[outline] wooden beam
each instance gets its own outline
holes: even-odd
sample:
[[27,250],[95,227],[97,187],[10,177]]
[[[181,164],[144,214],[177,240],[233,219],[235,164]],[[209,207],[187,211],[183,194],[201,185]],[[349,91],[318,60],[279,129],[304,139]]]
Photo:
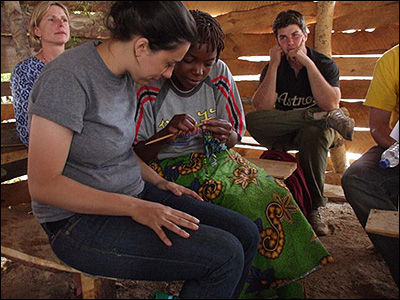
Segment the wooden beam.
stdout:
[[[391,25],[389,26],[380,27],[371,33],[363,31],[350,34],[340,33],[336,32],[332,34],[332,55],[339,55],[362,54],[382,54],[394,46],[399,43],[399,25]],[[271,34],[228,34],[225,40],[226,44],[226,48],[221,55],[221,59],[236,59],[241,56],[269,55],[269,49],[273,47],[276,43],[275,37]],[[308,41],[306,45],[313,47],[313,27],[311,27]]]
[[10,22],[10,33],[12,34],[17,56],[20,61],[25,59],[32,54],[29,44],[27,36],[27,28],[24,23],[23,13],[20,6],[20,1],[5,1],[3,7],[7,18]]
[[332,40],[333,16],[335,4],[335,1],[319,1],[317,4],[317,22],[315,28],[315,41],[314,39],[315,50],[329,57],[333,56],[332,55],[332,46],[331,48]]
[[[15,119],[14,108],[13,109],[13,104],[1,104],[1,121],[13,119]],[[1,83],[1,86],[3,92],[3,83]],[[4,96],[3,94],[0,96]],[[9,88],[9,83],[8,86]]]
[[[269,49],[276,45],[277,42],[275,37],[272,33],[268,34],[256,34],[234,33],[230,33],[226,35],[225,42],[225,48],[221,55],[221,59],[225,60],[228,59],[236,59],[241,56],[250,56],[265,55],[269,55]],[[310,26],[310,31],[309,38],[306,43],[306,45],[313,48],[314,40],[313,34],[314,30],[314,26]]]
[[[18,56],[17,56],[15,47],[12,43],[12,37],[10,36],[4,37],[6,36],[1,36],[1,73],[11,73],[14,67],[18,64],[19,60]],[[5,94],[10,92],[8,90],[3,91],[3,84],[2,82],[1,91],[1,96],[7,95]]]
[[[378,58],[333,58],[337,65],[340,71],[340,76],[372,76]],[[265,66],[268,62],[252,62],[243,60],[233,59],[224,59],[223,61],[227,64],[233,75],[259,75],[262,71]]]
[[343,101],[341,101],[340,105],[341,107],[345,107],[347,108],[349,112],[351,117],[355,119],[355,125],[356,127],[360,127],[369,128],[369,107],[365,106],[362,102],[357,102],[351,103]]
[[182,1],[188,9],[198,9],[207,12],[213,16],[225,15],[234,11],[246,11],[253,10],[259,8],[263,6],[267,6],[273,5],[278,3],[282,3],[285,1]]
[[332,54],[381,54],[388,50],[399,43],[399,24],[385,26],[379,27],[372,33],[364,31],[352,33],[353,34],[340,33],[334,32],[332,40]]
[[[370,80],[344,80],[340,82],[340,86],[342,94],[342,99],[364,99],[368,90],[370,84]],[[247,97],[251,98],[258,87],[259,83],[258,81],[241,81],[237,82],[236,81],[241,97]]]
[[249,161],[260,167],[264,169],[266,173],[276,178],[284,180],[291,176],[293,173],[297,168],[297,163],[295,162],[281,161],[265,159],[253,158],[247,158]]
[[[11,93],[10,82],[1,82],[1,96],[11,96]],[[2,107],[3,109],[3,106]]]
[[345,99],[365,99],[371,80],[343,80],[341,81],[340,82],[340,86],[342,97],[340,98]]
[[1,156],[1,165],[7,164],[10,163],[17,161],[22,160],[28,157],[28,149],[26,148],[27,149],[13,151],[11,152],[3,153],[2,151]]
[[372,76],[378,58],[333,58],[337,65],[340,71],[340,76]]
[[364,29],[381,27],[393,24],[399,25],[399,1],[336,1],[334,24],[333,28],[335,31],[339,31],[353,29]]
[[306,1],[285,1],[279,3],[260,7],[256,9],[245,11],[233,11],[224,15],[216,17],[216,19],[221,25],[226,35],[227,34],[235,34],[242,33],[259,34],[272,33],[272,24],[278,14],[282,11],[291,9],[301,11],[306,20],[307,24],[315,23],[316,17],[316,5],[314,2]]
[[369,150],[372,147],[376,145],[376,143],[373,139],[369,131],[365,132],[360,132],[356,131],[355,133],[354,131],[354,136],[353,141],[349,141],[345,140],[344,142],[346,149],[347,152],[351,153],[355,153],[362,154]]
[[28,188],[28,184],[27,180],[24,180],[19,182],[8,184],[2,184],[1,187],[1,207],[7,207],[23,203],[30,203],[31,199]]

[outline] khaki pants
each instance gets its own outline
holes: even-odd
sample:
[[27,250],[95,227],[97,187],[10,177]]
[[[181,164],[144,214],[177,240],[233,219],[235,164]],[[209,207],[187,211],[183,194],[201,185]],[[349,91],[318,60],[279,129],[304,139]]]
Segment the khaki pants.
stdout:
[[326,205],[327,200],[323,194],[326,167],[328,152],[333,143],[335,135],[335,131],[328,127],[325,120],[314,120],[314,113],[321,112],[321,108],[309,108],[287,111],[275,110],[263,110],[250,113],[246,115],[246,120],[247,128],[251,135],[263,146],[269,149],[274,150],[286,151],[291,150],[299,150],[299,163],[304,173],[309,191],[310,191],[314,209]]

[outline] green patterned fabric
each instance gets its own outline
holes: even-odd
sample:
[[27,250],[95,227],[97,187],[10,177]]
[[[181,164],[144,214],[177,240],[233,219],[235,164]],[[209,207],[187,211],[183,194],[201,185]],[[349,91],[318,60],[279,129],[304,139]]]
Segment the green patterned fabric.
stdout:
[[250,273],[240,298],[244,299],[267,298],[304,298],[301,286],[297,281],[323,266],[333,261],[331,257],[311,228],[283,181],[276,179],[268,174],[262,169],[251,163],[232,150],[228,150],[216,155],[217,165],[212,167],[205,155],[197,153],[177,158],[165,159],[161,161],[154,160],[150,165],[158,174],[166,179],[194,190],[206,201],[234,210],[248,217],[256,223],[260,232],[260,241],[257,254]]

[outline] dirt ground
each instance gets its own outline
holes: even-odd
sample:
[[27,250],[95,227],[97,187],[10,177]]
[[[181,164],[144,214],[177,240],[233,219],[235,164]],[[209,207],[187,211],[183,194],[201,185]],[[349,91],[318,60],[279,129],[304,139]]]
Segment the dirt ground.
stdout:
[[[358,222],[350,206],[346,203],[337,203],[329,202],[327,206],[322,210],[322,214],[329,225],[330,235],[321,239],[334,258],[334,263],[310,275],[303,280],[306,293],[308,299],[399,299],[399,290],[391,278],[389,271],[380,255],[375,252],[367,236]],[[74,289],[73,276],[69,274],[48,272],[25,266],[19,263],[2,258],[1,281],[1,299],[69,299],[74,298]],[[181,282],[150,282],[121,280],[117,282],[117,299],[152,299],[155,290],[178,294]]]

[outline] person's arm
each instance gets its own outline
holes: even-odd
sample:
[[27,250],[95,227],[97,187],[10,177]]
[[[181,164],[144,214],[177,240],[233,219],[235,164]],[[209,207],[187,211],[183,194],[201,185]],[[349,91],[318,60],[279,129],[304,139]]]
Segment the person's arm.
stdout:
[[229,121],[222,119],[211,119],[203,122],[203,127],[201,128],[205,131],[208,131],[213,132],[213,137],[217,139],[222,143],[226,144],[227,147],[230,148],[234,147],[240,140],[239,136],[236,131],[233,130],[232,125]]
[[391,112],[386,111],[378,108],[370,107],[370,119],[369,123],[371,135],[377,144],[385,149],[390,147],[395,141],[391,136],[390,138],[391,128],[389,127],[391,115]]
[[314,63],[310,59],[310,63],[307,66],[307,70],[311,88],[314,98],[316,102],[321,109],[325,111],[330,111],[339,108],[339,104],[341,96],[340,88],[331,86],[322,75]]
[[30,78],[31,74],[21,70],[21,67],[18,65],[13,71],[11,80],[10,84],[11,88],[11,92],[13,99],[13,105],[16,122],[16,130],[19,137],[22,142],[28,147],[29,142],[28,119],[28,101],[29,95],[32,89],[34,79]]
[[179,227],[181,226],[195,230],[198,229],[199,220],[185,213],[160,204],[125,195],[102,191],[88,186],[66,177],[62,174],[68,156],[73,135],[71,130],[58,124],[33,114],[31,122],[28,168],[28,184],[31,197],[42,203],[54,206],[77,213],[124,216],[128,216],[137,222],[149,227],[154,230],[163,242],[170,247],[171,243],[161,228],[164,227],[181,236],[186,238],[190,235]]
[[153,169],[138,157],[137,158],[141,168],[141,173],[143,180],[156,186],[160,189],[171,192],[177,196],[181,196],[186,195],[198,200],[204,201],[198,194],[193,191],[182,186],[166,180],[158,175]]
[[264,79],[254,94],[252,99],[253,105],[256,111],[263,110],[269,110],[274,109],[277,98],[276,86],[277,82],[277,74],[278,68],[280,64],[283,53],[281,46],[277,45],[269,50],[270,57],[270,61],[266,75]]
[[334,110],[339,108],[339,104],[341,96],[340,88],[331,86],[324,77],[319,70],[315,64],[307,55],[308,54],[301,50],[304,46],[305,40],[303,40],[302,45],[299,46],[298,49],[288,52],[288,58],[297,61],[306,68],[313,96],[316,102],[321,109],[325,111],[329,111]]

